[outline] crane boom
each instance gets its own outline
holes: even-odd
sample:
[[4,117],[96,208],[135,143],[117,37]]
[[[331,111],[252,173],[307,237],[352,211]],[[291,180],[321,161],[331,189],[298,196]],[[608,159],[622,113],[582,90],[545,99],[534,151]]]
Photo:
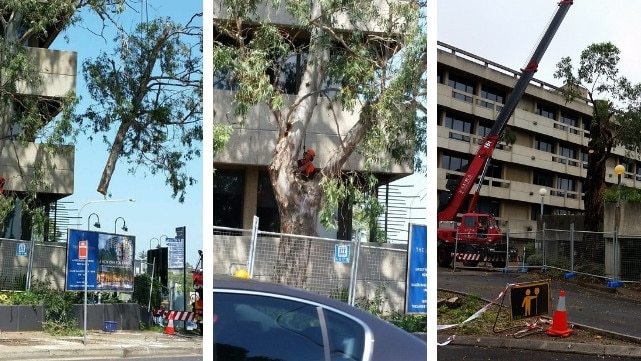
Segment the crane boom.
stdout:
[[[479,181],[479,188],[488,163],[504,129],[513,112],[538,68],[539,63],[574,0],[563,0],[558,3],[558,8],[525,68],[524,68],[505,104],[499,113],[490,131],[483,139],[465,174],[460,180],[449,200],[447,205],[438,215],[438,221],[450,221],[455,219],[458,212],[464,202],[476,180],[482,175]],[[473,205],[477,196],[474,198]]]

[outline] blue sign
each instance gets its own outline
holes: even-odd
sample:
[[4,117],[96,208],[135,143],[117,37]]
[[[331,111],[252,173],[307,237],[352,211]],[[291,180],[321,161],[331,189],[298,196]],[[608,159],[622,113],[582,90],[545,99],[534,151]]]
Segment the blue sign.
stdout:
[[408,247],[408,260],[406,290],[406,302],[405,313],[416,313],[427,314],[427,255],[426,251],[427,245],[427,225],[422,225],[410,224]]
[[345,263],[349,263],[350,253],[350,246],[348,245],[344,245],[336,244],[335,247],[334,258],[334,262]]
[[134,268],[135,237],[115,234],[68,229],[66,291],[83,291],[85,286],[85,259],[81,259],[79,253],[79,241],[87,241],[87,291],[108,291],[133,292]]
[[16,247],[16,256],[27,256],[27,254],[28,248],[26,243],[20,242],[22,243],[18,243]]
[[180,238],[166,238],[165,242],[168,248],[168,269],[184,268],[184,239]]

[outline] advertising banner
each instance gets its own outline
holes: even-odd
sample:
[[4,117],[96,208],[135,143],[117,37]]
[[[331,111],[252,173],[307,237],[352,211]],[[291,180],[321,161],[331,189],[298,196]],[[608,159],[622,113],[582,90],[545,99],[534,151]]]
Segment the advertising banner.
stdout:
[[406,298],[405,313],[415,313],[426,314],[427,310],[427,256],[426,252],[427,242],[426,244],[427,229],[426,225],[409,224],[408,258],[406,288]]
[[87,264],[87,291],[133,292],[134,272],[135,237],[127,235],[70,229],[67,238],[67,269],[65,290],[70,291],[84,291],[85,281],[85,257]]

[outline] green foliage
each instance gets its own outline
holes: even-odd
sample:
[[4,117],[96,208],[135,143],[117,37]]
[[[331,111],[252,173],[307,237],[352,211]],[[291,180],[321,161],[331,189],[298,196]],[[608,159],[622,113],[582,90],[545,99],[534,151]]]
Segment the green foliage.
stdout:
[[[143,306],[149,306],[150,295],[151,279],[148,274],[142,274],[134,277],[134,291],[132,295],[132,302],[136,303]],[[159,306],[161,301],[159,292],[153,292],[151,295],[151,303],[152,307]],[[153,290],[159,290],[161,286],[159,279],[155,279],[153,285]]]
[[78,335],[77,321],[73,313],[74,304],[81,303],[80,293],[68,292],[52,288],[47,282],[41,281],[33,281],[29,291],[22,291],[4,292],[0,294],[0,304],[44,306],[45,311],[43,327],[46,331],[54,335]]
[[[103,139],[114,157],[112,167],[117,159],[124,159],[130,166],[129,171],[134,174],[141,169],[147,169],[151,174],[166,173],[166,184],[172,188],[172,197],[178,197],[179,202],[184,202],[186,187],[195,184],[196,180],[187,172],[186,165],[188,161],[200,156],[199,144],[202,140],[202,27],[189,23],[185,25],[179,24],[168,18],[159,18],[139,25],[131,35],[120,31],[114,40],[118,45],[110,55],[102,51],[97,58],[84,61],[83,74],[87,84],[87,89],[94,103],[75,119],[83,130],[91,135],[106,133],[113,129],[118,129],[118,135],[113,140]],[[107,167],[100,186],[106,193],[112,169]]]
[[605,189],[603,193],[603,197],[605,202],[616,203],[619,199],[619,193],[621,202],[641,202],[641,189],[634,188],[621,185],[620,190],[616,184]]
[[346,303],[349,301],[349,289],[346,287],[339,287],[330,293],[329,297]]
[[[589,123],[590,137],[587,152],[591,154],[588,160],[588,171],[594,174],[604,174],[606,165],[605,160],[609,158],[614,147],[621,146],[629,154],[638,154],[641,149],[641,113],[638,105],[641,98],[641,83],[633,84],[624,76],[619,74],[618,64],[620,59],[620,50],[610,42],[591,44],[582,51],[579,58],[579,66],[575,70],[571,57],[565,57],[558,63],[554,77],[563,81],[564,86],[557,91],[569,102],[586,99],[593,105],[593,116]],[[585,202],[594,205],[586,209],[587,230],[596,230],[602,222],[603,206],[601,192],[605,187],[605,179],[598,177],[584,183]]]
[[385,284],[384,284],[377,287],[375,291],[374,297],[370,299],[362,297],[357,299],[355,303],[355,306],[368,312],[378,317],[382,318],[384,314],[382,307],[385,300],[384,293],[386,288]]
[[411,314],[403,314],[395,312],[389,317],[385,319],[408,332],[427,332],[427,318],[425,315]]

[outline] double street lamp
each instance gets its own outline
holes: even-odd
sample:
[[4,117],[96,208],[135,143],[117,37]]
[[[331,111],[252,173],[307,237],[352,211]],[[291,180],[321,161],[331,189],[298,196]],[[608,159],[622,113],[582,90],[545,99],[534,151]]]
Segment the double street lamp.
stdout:
[[101,227],[98,214],[94,213],[92,213],[88,216],[87,223],[87,230],[90,230],[90,223],[91,217],[95,215],[97,220],[93,225],[95,228],[99,228]]
[[120,228],[125,232],[129,231],[128,230],[128,227],[126,226],[126,222],[124,218],[122,217],[117,217],[114,222],[114,233],[117,233],[117,228],[116,226],[119,219],[123,221],[123,226]]

